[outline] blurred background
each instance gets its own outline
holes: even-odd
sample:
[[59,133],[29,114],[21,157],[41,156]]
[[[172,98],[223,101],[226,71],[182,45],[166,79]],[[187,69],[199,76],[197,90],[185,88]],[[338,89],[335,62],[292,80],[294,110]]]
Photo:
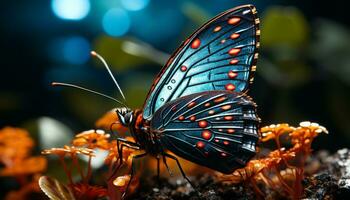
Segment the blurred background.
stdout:
[[317,122],[328,128],[330,135],[321,137],[313,144],[315,149],[328,149],[332,151],[350,145],[350,92],[350,60],[349,19],[346,7],[335,2],[320,1],[264,0],[251,1],[237,0],[178,0],[174,1],[154,0],[47,0],[35,1],[20,0],[16,1],[3,1],[0,9],[1,33],[0,41],[1,46],[0,109],[0,127],[11,125],[28,129],[34,134],[45,131],[51,134],[42,140],[49,139],[45,146],[59,146],[54,138],[59,138],[58,143],[67,143],[74,133],[93,128],[96,120],[109,110],[118,105],[104,98],[73,89],[51,87],[50,82],[57,81],[78,84],[115,97],[121,98],[107,72],[99,61],[90,57],[90,51],[95,50],[104,57],[111,67],[125,94],[128,102],[134,108],[141,108],[153,80],[172,52],[194,31],[205,22],[219,13],[238,5],[252,3],[257,7],[261,23],[261,51],[256,77],[250,93],[259,106],[258,111],[264,125],[286,122],[296,126],[301,121],[308,120]]

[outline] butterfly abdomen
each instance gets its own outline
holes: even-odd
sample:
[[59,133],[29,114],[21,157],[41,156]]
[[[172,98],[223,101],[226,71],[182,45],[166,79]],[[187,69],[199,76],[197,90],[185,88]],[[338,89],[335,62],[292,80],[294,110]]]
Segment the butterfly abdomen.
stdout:
[[132,130],[132,134],[138,144],[140,145],[141,149],[145,150],[148,154],[156,156],[157,155],[162,152],[162,148],[160,143],[159,140],[159,132],[154,132],[150,129],[149,122],[148,120],[144,120],[142,114],[142,110],[138,109],[137,108],[134,112],[134,116],[133,114],[134,120],[131,128]]

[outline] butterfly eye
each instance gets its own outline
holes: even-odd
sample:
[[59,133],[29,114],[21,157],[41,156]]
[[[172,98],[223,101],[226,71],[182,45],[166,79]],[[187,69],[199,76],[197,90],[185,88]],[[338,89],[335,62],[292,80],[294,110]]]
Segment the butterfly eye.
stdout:
[[131,124],[133,120],[133,112],[132,111],[128,111],[124,116],[124,119],[126,123]]
[[124,126],[125,124],[125,120],[124,115],[121,110],[117,109],[117,114],[120,121]]

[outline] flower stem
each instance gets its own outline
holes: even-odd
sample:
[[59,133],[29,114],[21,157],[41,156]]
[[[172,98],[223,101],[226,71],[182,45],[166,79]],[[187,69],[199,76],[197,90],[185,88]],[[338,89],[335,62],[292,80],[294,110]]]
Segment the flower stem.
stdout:
[[65,171],[66,174],[70,183],[70,185],[73,185],[73,179],[72,181],[71,171],[69,171],[66,164],[64,160],[64,156],[60,156],[59,159],[64,171]]
[[80,175],[83,182],[86,182],[83,172],[78,161],[76,154],[72,153],[71,155],[74,166],[76,166],[77,169]]
[[93,156],[89,155],[88,164],[88,168],[86,178],[86,183],[88,183],[91,177],[92,170],[91,163],[92,157]]

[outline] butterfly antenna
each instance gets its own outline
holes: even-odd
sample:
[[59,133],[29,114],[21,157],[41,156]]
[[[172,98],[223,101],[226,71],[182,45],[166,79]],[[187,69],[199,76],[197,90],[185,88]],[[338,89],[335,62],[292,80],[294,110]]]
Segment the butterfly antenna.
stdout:
[[124,100],[125,102],[126,100],[126,99],[118,83],[112,73],[107,63],[102,56],[95,52],[96,51],[91,51],[91,55],[97,57],[103,64],[107,70],[112,79],[117,87],[122,96]]
[[126,105],[122,102],[112,97],[98,92],[93,90],[82,87],[77,85],[66,83],[56,82],[52,82],[51,86],[57,86],[70,87],[83,90],[97,95],[102,96],[109,99],[114,101],[126,107],[128,106]]

